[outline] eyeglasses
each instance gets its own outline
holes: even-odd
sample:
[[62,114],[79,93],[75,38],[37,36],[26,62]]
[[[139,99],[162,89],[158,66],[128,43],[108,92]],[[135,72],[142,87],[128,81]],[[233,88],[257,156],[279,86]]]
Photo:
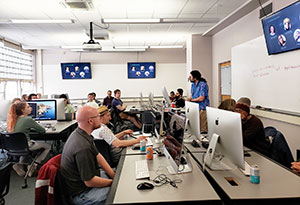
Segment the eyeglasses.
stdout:
[[98,114],[98,115],[90,117],[88,118],[95,118],[100,117],[100,114]]

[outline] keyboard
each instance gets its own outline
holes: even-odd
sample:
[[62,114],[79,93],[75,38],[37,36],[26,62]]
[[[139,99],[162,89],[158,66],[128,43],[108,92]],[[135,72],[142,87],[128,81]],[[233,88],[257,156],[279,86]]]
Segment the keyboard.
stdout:
[[138,160],[140,161],[136,161],[136,179],[142,179],[149,178],[150,176],[148,168],[147,160]]

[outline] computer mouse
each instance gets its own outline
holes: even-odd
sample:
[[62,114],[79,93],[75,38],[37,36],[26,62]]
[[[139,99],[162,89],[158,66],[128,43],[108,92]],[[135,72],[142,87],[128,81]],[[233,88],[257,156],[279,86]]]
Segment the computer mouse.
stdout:
[[55,131],[56,129],[56,127],[52,127],[52,131]]
[[150,183],[146,182],[145,182],[138,184],[137,189],[140,190],[144,190],[153,189],[154,187],[154,185]]

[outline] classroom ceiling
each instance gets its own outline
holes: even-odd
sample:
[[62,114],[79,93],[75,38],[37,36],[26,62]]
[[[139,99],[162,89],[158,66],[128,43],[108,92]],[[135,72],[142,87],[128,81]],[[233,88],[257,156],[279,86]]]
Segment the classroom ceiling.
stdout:
[[[97,40],[103,47],[124,46],[185,46],[187,35],[192,34],[201,34],[206,31],[245,3],[250,0],[92,0],[93,8],[89,10],[70,9],[63,6],[63,1],[75,1],[73,0],[0,0],[0,36],[14,41],[28,47],[54,48],[64,46],[81,46],[83,42],[87,42],[90,38],[87,34],[89,31],[89,22],[92,22],[103,27],[108,26],[108,29],[100,29],[97,25],[93,25],[95,37],[99,33],[107,33],[110,37],[106,40]],[[168,19],[188,22],[182,23],[135,24],[113,24],[105,25],[101,23],[101,19],[121,19]],[[9,22],[13,19],[73,19],[75,23],[67,24],[14,24]]]

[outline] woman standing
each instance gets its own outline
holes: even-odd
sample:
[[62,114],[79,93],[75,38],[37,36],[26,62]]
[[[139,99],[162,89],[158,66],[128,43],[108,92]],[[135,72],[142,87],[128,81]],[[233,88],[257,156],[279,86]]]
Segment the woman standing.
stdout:
[[[30,151],[38,150],[40,149],[44,149],[42,153],[38,156],[36,162],[41,163],[46,157],[50,150],[51,146],[48,144],[43,142],[39,142],[32,140],[30,140],[29,134],[33,132],[36,133],[41,134],[45,133],[45,129],[28,116],[31,113],[32,109],[26,102],[19,102],[21,103],[12,104],[9,111],[8,115],[7,124],[7,128],[8,132],[21,132],[25,134],[27,138],[28,142],[28,146]],[[13,167],[17,174],[24,177],[25,173],[24,168],[22,164],[15,164]],[[30,178],[36,170],[37,168],[37,164],[34,164],[34,166],[30,173],[28,174]]]

